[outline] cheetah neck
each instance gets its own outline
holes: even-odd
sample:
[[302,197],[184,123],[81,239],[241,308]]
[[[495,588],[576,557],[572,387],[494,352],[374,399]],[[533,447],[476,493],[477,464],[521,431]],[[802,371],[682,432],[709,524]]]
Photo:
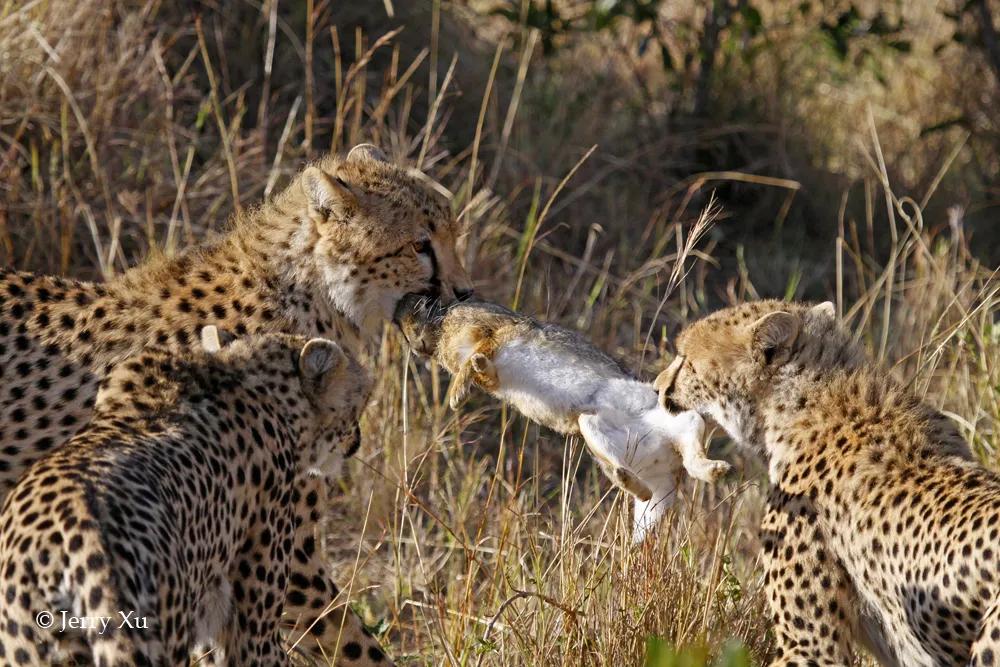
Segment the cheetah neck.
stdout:
[[808,411],[817,397],[826,393],[826,379],[824,375],[805,373],[792,365],[775,374],[723,401],[717,401],[706,406],[706,410],[737,444],[767,465],[771,482],[775,484],[781,476],[787,462],[795,454],[789,445],[791,438],[789,434],[797,428],[801,420],[810,418]]
[[378,342],[385,322],[391,320],[395,309],[395,298],[369,285],[373,260],[364,236],[345,234],[320,234],[315,223],[302,213],[307,207],[301,188],[290,187],[278,197],[238,224],[229,237],[229,242],[239,255],[255,259],[285,292],[296,292],[289,315],[299,320],[300,330],[347,340],[352,350]]
[[[250,427],[254,433],[266,433],[268,428],[264,423],[269,419],[281,426],[278,435],[263,439],[264,446],[270,449],[289,447],[288,451],[297,455],[303,454],[289,444],[299,441],[308,426],[296,411],[274,411],[270,402],[260,399],[273,395],[275,379],[273,375],[250,372],[240,366],[242,360],[225,359],[200,353],[179,356],[155,349],[115,365],[103,380],[95,402],[93,424],[114,429],[135,429],[147,435],[153,430],[182,431],[194,423],[196,431],[202,429],[201,420],[211,421],[220,414],[231,413],[235,420]],[[257,405],[260,410],[248,410],[247,405]]]
[[879,368],[847,365],[787,373],[775,383],[773,389],[759,407],[759,437],[764,446],[771,482],[776,483],[792,463],[822,453],[836,451],[841,459],[863,458],[882,462],[886,465],[908,466],[916,461],[971,458],[967,444],[950,422],[930,406],[922,402],[911,390],[895,381]]
[[863,348],[852,340],[832,319],[810,318],[791,351],[789,359],[771,375],[765,378],[750,393],[751,399],[746,402],[743,426],[746,438],[767,464],[772,484],[780,478],[789,460],[797,455],[800,432],[809,424],[818,419],[817,410],[830,409],[831,403],[837,403],[836,388],[844,377],[854,377],[868,364]]
[[312,224],[300,216],[286,214],[273,203],[271,213],[261,213],[258,220],[242,226],[230,235],[227,243],[236,257],[247,258],[247,273],[255,272],[268,284],[275,286],[271,293],[284,304],[284,316],[292,322],[292,329],[299,333],[333,338],[343,343],[354,353],[359,353],[366,343],[376,343],[382,330],[381,311],[369,308],[359,297],[352,279],[358,272],[348,253],[341,253],[335,270],[330,270],[328,261],[316,261],[320,253],[328,252]]
[[803,420],[808,420],[815,399],[824,392],[823,379],[795,373],[793,368],[779,374],[768,394],[761,400],[757,410],[756,427],[754,437],[767,465],[771,484],[778,484],[790,460],[795,457],[796,430]]
[[176,406],[180,398],[182,387],[187,383],[190,373],[181,360],[162,351],[155,351],[140,358],[134,357],[113,366],[101,382],[94,408],[94,419],[112,423],[124,428],[126,423],[139,421],[146,422],[150,416],[158,417]]
[[113,325],[107,334],[129,339],[131,352],[144,345],[191,347],[197,342],[202,327],[212,323],[237,335],[278,331],[333,338],[354,354],[363,354],[368,344],[376,341],[381,328],[365,332],[330,295],[331,286],[311,259],[315,241],[302,221],[270,222],[263,219],[242,224],[236,231],[208,244],[188,250],[175,257],[155,260],[134,269],[109,284],[103,307]]

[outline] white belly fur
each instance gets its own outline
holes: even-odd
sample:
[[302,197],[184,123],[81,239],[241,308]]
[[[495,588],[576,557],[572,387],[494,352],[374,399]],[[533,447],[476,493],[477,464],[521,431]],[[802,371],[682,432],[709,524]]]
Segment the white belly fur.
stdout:
[[613,377],[598,374],[587,361],[557,347],[541,346],[526,341],[516,340],[501,347],[492,358],[497,373],[499,389],[495,392],[498,398],[513,405],[528,418],[561,433],[578,433],[577,419],[580,414],[610,408],[631,412],[638,408],[655,405],[656,395],[650,385],[623,376]]
[[[493,395],[512,405],[532,421],[565,434],[578,434],[580,415],[596,415],[605,434],[606,455],[634,472],[651,489],[652,497],[647,501],[635,500],[634,539],[640,542],[674,501],[677,484],[689,461],[682,458],[679,448],[686,442],[688,453],[696,448],[700,461],[710,465],[715,462],[705,460],[701,442],[704,424],[698,415],[688,412],[673,415],[659,405],[657,394],[651,384],[643,383],[622,374],[609,373],[607,364],[595,363],[571,349],[520,338],[505,344],[494,355],[492,360],[499,386]],[[471,340],[466,357],[473,353]]]

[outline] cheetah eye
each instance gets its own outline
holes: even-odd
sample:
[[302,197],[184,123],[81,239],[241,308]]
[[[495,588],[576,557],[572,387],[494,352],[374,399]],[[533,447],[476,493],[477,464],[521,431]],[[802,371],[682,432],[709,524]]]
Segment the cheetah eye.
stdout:
[[413,246],[414,251],[418,254],[431,255],[433,252],[432,245],[430,239],[425,238],[414,243]]
[[771,365],[774,359],[777,349],[776,347],[770,346],[764,348],[763,351],[765,365]]

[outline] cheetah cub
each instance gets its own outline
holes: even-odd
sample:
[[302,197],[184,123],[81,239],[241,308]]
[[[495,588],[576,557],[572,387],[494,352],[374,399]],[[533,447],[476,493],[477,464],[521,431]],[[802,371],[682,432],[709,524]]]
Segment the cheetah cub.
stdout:
[[329,470],[336,453],[353,447],[360,412],[367,401],[370,382],[362,367],[331,341],[276,334],[242,338],[221,349],[213,327],[202,334],[208,350],[176,356],[152,349],[115,365],[99,389],[92,421],[65,446],[34,464],[9,494],[0,513],[0,586],[5,603],[0,604],[0,656],[4,664],[39,665],[64,661],[120,667],[135,665],[186,665],[194,648],[208,644],[230,665],[291,665],[282,644],[279,623],[288,583],[295,527],[293,495],[298,477],[315,468]]
[[454,409],[473,385],[512,405],[528,418],[562,434],[579,434],[610,480],[635,497],[633,539],[640,543],[674,500],[680,468],[698,480],[713,482],[731,468],[727,462],[708,459],[702,442],[705,423],[696,412],[671,413],[659,406],[653,387],[636,379],[628,370],[576,333],[555,325],[536,321],[495,304],[479,301],[462,301],[442,310],[411,296],[400,305],[407,312],[398,318],[409,341],[417,348],[435,349],[435,356],[453,376],[448,399]]
[[692,409],[713,417],[737,443],[759,455],[767,465],[771,486],[762,527],[766,590],[775,621],[776,665],[850,665],[857,645],[866,646],[883,664],[916,667],[955,665],[995,666],[1000,658],[1000,477],[974,461],[965,442],[949,421],[874,363],[835,318],[833,306],[762,301],[723,310],[689,326],[677,337],[677,358],[655,382],[668,408]]

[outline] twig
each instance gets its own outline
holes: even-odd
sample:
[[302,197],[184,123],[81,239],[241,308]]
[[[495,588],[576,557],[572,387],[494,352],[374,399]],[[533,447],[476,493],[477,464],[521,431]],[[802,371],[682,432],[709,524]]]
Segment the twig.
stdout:
[[299,105],[302,101],[302,95],[296,97],[289,112],[277,145],[273,162],[264,190],[264,195],[265,199],[269,198],[279,176],[279,166],[283,155],[284,149],[291,132],[298,110]]
[[[505,610],[517,600],[526,598],[533,597],[552,606],[557,608],[566,614],[569,619],[575,623],[579,617],[584,617],[587,615],[581,611],[573,609],[546,595],[537,592],[513,589],[515,591],[513,595],[506,599],[500,606],[489,622],[482,638],[483,643],[487,642],[494,626]],[[477,666],[481,665],[485,656],[485,652],[480,654]]]
[[440,105],[452,79],[457,63],[458,55],[454,54],[442,84],[441,89],[433,99],[428,117],[422,132],[423,136],[420,150],[416,164],[416,169],[421,170],[430,144],[433,126],[439,111]]
[[520,60],[516,79],[501,134],[500,143],[495,156],[491,173],[487,181],[487,188],[492,189],[499,174],[500,169],[508,144],[517,112],[527,74],[529,64],[536,45],[539,33],[538,29],[532,29],[529,33]]
[[483,126],[487,109],[504,45],[501,40],[497,46],[482,101],[477,121],[472,150],[468,181],[467,198],[472,199],[477,169],[478,158]]
[[553,203],[565,186],[583,164],[594,152],[598,148],[595,143],[574,165],[560,181],[548,199],[531,231],[520,265],[512,306],[516,310],[518,305],[525,272],[529,256],[538,233]]
[[987,0],[975,0],[975,4],[979,17],[981,35],[984,47],[991,65],[997,78],[998,83],[1000,83],[1000,41],[993,23],[992,14]]
[[312,157],[313,139],[313,120],[315,115],[314,92],[313,59],[315,14],[314,0],[307,0],[306,7],[305,75],[305,100],[304,143],[308,157]]
[[266,145],[266,141],[268,122],[268,111],[270,107],[270,98],[271,81],[276,41],[278,6],[279,0],[267,0],[262,7],[262,11],[267,9],[268,19],[268,34],[265,52],[264,65],[264,78],[258,110],[258,127],[260,132],[262,145]]
[[217,123],[229,174],[232,200],[237,214],[242,212],[239,193],[238,177],[227,127],[223,118],[221,104],[218,93],[218,86],[211,63],[203,30],[201,17],[197,16],[195,20],[196,31],[199,45],[209,81],[210,87],[210,97],[212,102],[213,114]]

